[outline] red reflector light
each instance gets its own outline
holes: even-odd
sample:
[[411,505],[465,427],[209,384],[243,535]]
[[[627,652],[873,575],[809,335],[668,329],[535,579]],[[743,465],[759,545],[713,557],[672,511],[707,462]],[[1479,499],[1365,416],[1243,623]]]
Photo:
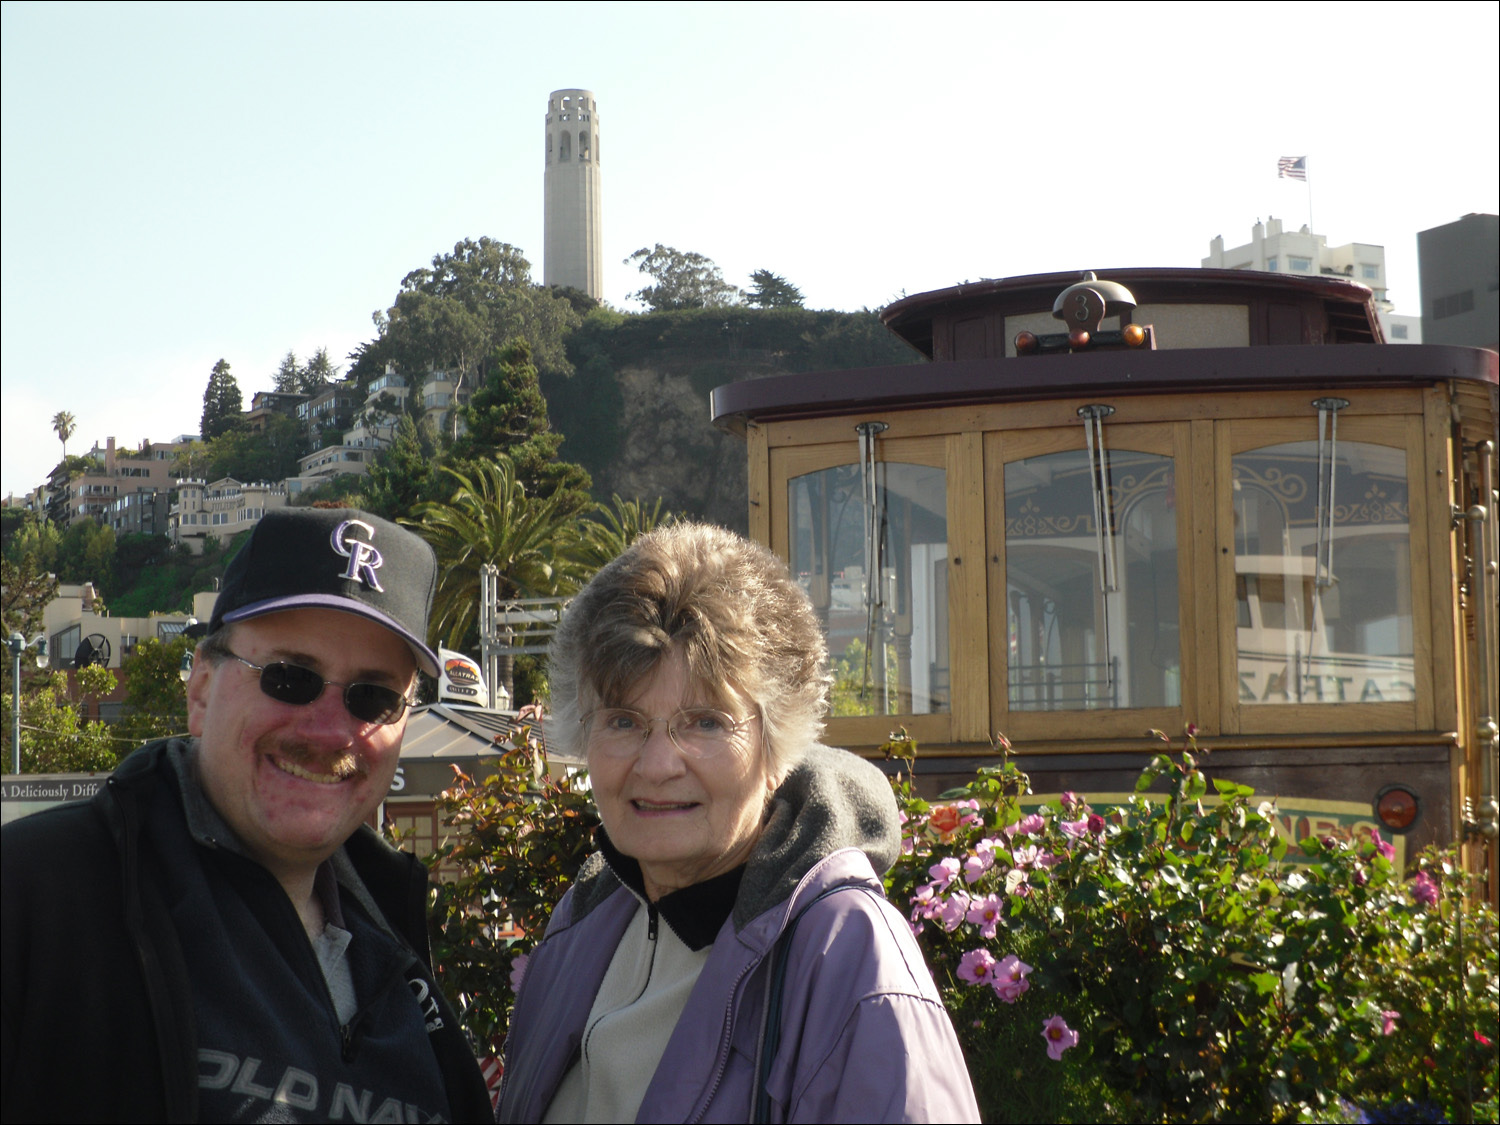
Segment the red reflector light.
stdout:
[[1393,786],[1384,790],[1378,795],[1375,810],[1382,824],[1394,831],[1403,831],[1410,827],[1416,818],[1418,811],[1418,803],[1415,795],[1404,787]]
[[1029,354],[1037,349],[1039,341],[1034,333],[1027,331],[1021,331],[1015,338],[1015,347],[1018,354]]
[[1084,329],[1074,329],[1069,332],[1068,336],[1070,347],[1076,349],[1084,348],[1088,345],[1090,338],[1090,333]]

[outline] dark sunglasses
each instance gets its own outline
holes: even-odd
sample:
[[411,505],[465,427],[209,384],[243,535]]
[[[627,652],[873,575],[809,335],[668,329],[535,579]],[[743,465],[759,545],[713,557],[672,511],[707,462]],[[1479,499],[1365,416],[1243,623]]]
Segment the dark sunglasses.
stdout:
[[260,675],[260,688],[265,695],[279,702],[295,705],[306,705],[318,700],[326,686],[342,687],[344,704],[352,716],[366,723],[388,725],[398,721],[412,701],[390,686],[361,682],[344,684],[326,680],[317,672],[299,665],[283,662],[258,665],[225,649],[226,654]]

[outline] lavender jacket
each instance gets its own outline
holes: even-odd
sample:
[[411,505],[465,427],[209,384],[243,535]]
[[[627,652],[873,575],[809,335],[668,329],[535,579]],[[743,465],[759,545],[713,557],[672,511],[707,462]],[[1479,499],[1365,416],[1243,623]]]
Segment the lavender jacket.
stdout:
[[[638,1121],[723,1122],[751,1120],[772,955],[777,939],[801,909],[829,887],[848,887],[819,900],[801,920],[793,937],[782,996],[781,1041],[768,1073],[771,1121],[979,1121],[978,1110],[958,1042],[906,920],[885,900],[877,871],[891,866],[899,851],[899,826],[889,785],[876,767],[844,751],[813,747],[776,793],[766,828],[748,864],[733,911],[718,936],[640,1107]],[[511,1021],[498,1119],[502,1122],[539,1122],[578,1053],[586,1020],[613,954],[639,902],[596,854],[556,910],[544,941],[532,952]]]

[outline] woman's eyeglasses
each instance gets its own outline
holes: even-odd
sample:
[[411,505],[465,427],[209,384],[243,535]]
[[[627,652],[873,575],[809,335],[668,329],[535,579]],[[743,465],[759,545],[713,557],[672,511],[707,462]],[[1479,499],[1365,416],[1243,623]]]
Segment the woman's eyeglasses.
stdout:
[[620,758],[632,756],[641,750],[658,721],[665,722],[668,735],[676,746],[690,758],[706,758],[714,756],[734,745],[740,732],[752,722],[755,716],[738,720],[720,710],[703,707],[685,708],[668,717],[651,717],[633,709],[613,707],[597,709],[582,717],[589,747],[607,756]]
[[339,683],[327,680],[312,669],[286,662],[258,665],[224,649],[225,654],[259,674],[260,688],[265,695],[279,702],[295,705],[307,705],[318,699],[326,686],[343,687],[343,703],[352,716],[366,723],[388,725],[399,721],[411,702],[404,694],[389,686],[372,683]]

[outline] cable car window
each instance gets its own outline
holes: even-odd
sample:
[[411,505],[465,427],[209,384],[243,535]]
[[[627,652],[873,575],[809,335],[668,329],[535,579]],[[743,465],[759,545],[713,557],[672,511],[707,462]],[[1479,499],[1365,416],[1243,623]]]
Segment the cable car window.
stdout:
[[1242,705],[1409,702],[1416,698],[1411,583],[1410,526],[1406,455],[1400,448],[1342,440],[1320,457],[1316,440],[1279,444],[1239,453],[1232,460],[1238,698]]
[[1087,450],[1069,450],[1006,463],[1005,469],[1006,619],[1008,653],[1008,706],[1013,711],[1056,711],[1177,706],[1181,704],[1181,674],[1175,476],[1172,457],[1129,450],[1101,449],[1095,466]]
[[848,464],[794,477],[788,481],[790,524],[789,563],[810,597],[824,627],[835,677],[831,716],[930,714],[949,711],[950,696],[946,477],[942,469],[922,465],[877,461],[865,466]]

